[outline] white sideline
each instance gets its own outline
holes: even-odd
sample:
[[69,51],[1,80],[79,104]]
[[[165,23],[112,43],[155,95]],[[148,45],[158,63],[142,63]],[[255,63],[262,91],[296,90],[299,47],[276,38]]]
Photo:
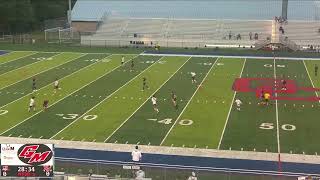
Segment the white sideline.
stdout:
[[[68,77],[73,75],[74,74],[78,73],[80,71],[88,68],[96,64],[97,63],[99,62],[95,62],[87,66],[83,67],[72,73],[59,79],[59,81],[62,81]],[[0,108],[1,109],[21,99],[31,94],[33,94],[31,93],[33,92],[29,93],[17,99],[2,106]],[[40,90],[44,89],[52,85],[50,82],[49,84],[40,88],[39,88],[37,92],[40,92]],[[103,58],[104,59],[108,58],[109,57],[113,55],[111,53],[110,55]],[[79,58],[75,58],[78,59],[82,57],[84,56],[80,56]]]
[[166,134],[164,138],[162,140],[160,144],[161,147],[162,145],[173,129],[180,118],[184,112],[187,108],[190,103],[195,95],[196,95],[200,87],[200,85],[202,85],[213,68],[219,59],[220,58],[216,58],[215,62],[214,63],[206,74],[205,76],[201,82],[198,86],[193,94],[183,109],[179,115],[176,119],[174,123]]
[[[237,94],[235,90],[233,97],[233,99],[232,99],[228,114],[225,122],[224,128],[221,135],[219,143],[217,148],[219,151],[222,141],[222,140],[224,136],[225,130],[227,126],[230,114],[233,106],[234,100],[236,96],[236,95]],[[243,63],[243,65],[239,76],[241,79],[242,75],[246,62],[247,58],[246,60],[246,57]]]
[[[54,135],[51,137],[49,138],[51,139],[53,138],[62,132],[77,121],[86,115],[92,110],[108,99],[114,94],[120,90],[128,84],[134,80],[138,77],[143,73],[156,64],[164,57],[162,57],[160,58],[151,65],[138,74],[132,78],[127,82],[115,91],[113,92],[109,95],[94,106],[88,110],[80,116],[77,118],[72,122],[66,126]],[[128,60],[127,62],[129,62]]]
[[[195,55],[189,54],[191,55],[185,54],[162,54],[146,53],[144,52],[139,55],[150,56],[150,55],[157,56],[174,56],[191,57],[213,57],[218,58],[216,57],[225,58],[231,58],[244,59],[242,58],[251,59],[273,59],[273,57],[271,57],[265,56],[267,57],[261,56],[234,56],[216,55]],[[320,56],[319,58],[303,58],[285,57],[276,57],[276,59],[291,60],[320,60]]]
[[[258,160],[271,161],[278,162],[278,153],[264,152],[240,151],[219,150],[211,149],[189,148],[175,147],[143,145],[139,145],[139,149],[144,153],[175,155],[187,156],[208,157],[236,159]],[[100,143],[94,142],[67,141],[63,140],[54,140],[44,139],[28,138],[6,137],[0,137],[0,143],[11,143],[15,144],[19,143],[24,144],[29,143],[33,143],[54,144],[56,148],[64,148],[77,149],[92,150],[109,151],[126,152],[131,153],[135,145],[127,144]],[[320,156],[313,155],[291,154],[282,154],[282,162],[304,163],[311,164],[320,164]]]
[[111,133],[104,141],[105,142],[107,142],[121,127],[136,113],[144,104],[150,100],[151,96],[161,89],[178,71],[192,58],[190,57],[173,73],[158,89],[157,89],[137,108],[126,120],[122,122],[120,126]]
[[[81,87],[75,91],[66,96],[52,104],[47,108],[49,108],[54,105],[58,103],[68,97],[72,95],[82,89],[96,81],[101,78],[114,71],[123,65],[120,65],[118,66],[104,74],[103,74],[94,80],[85,85]],[[38,114],[42,112],[43,111],[39,111],[37,112],[31,116],[22,121],[17,124],[16,124],[8,129],[1,133],[0,135],[2,135],[14,128],[28,120]],[[139,56],[138,54],[136,57]],[[126,63],[129,62],[128,60]]]

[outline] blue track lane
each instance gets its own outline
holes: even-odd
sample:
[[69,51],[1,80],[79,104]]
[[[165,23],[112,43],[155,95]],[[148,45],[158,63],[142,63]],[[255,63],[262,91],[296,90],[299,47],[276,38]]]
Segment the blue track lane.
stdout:
[[[217,170],[217,168],[221,168],[221,170],[237,172],[251,172],[254,174],[268,173],[269,174],[276,174],[278,170],[278,163],[274,161],[243,160],[237,159],[215,158],[202,157],[184,156],[171,155],[149,154],[143,154],[143,159],[141,162],[141,166],[164,167],[168,166],[174,168],[186,169],[205,170]],[[104,164],[117,164],[121,165],[126,164],[131,161],[131,153],[120,152],[88,150],[70,149],[56,148],[55,155],[57,160],[80,162],[84,163],[86,162],[90,163],[98,161]],[[287,163],[282,163],[282,174],[287,175],[312,174],[320,177],[320,164]]]

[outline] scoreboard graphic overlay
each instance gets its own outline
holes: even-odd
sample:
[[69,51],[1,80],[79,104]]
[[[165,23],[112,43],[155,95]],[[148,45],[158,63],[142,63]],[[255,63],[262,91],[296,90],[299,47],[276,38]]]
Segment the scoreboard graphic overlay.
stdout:
[[1,144],[1,176],[8,177],[53,177],[54,159],[54,148],[53,144]]

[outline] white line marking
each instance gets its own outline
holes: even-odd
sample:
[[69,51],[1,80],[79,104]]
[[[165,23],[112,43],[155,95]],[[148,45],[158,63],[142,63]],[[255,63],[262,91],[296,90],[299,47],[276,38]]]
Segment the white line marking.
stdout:
[[[74,95],[72,94],[76,93],[87,86],[88,86],[93,83],[100,79],[101,78],[109,74],[114,71],[118,68],[123,67],[120,65],[118,66],[104,74],[100,76],[94,80],[85,85],[81,87],[75,91],[66,96],[50,105],[48,108],[49,108],[54,105],[58,103],[68,97]],[[2,135],[7,132],[19,125],[28,120],[34,116],[42,112],[43,111],[40,111],[36,113],[22,121],[8,129],[0,134],[1,135]]]
[[[217,150],[218,149],[219,151],[222,141],[225,131],[225,130],[227,126],[231,111],[233,106],[234,100],[236,96],[236,95],[237,94],[235,90],[232,101],[231,102],[228,114],[226,120],[223,131],[222,132],[218,146]],[[246,62],[247,59],[245,58],[239,77],[240,79],[242,76],[242,75]]]
[[[26,58],[26,57],[34,55],[38,53],[39,52],[34,51],[36,52],[34,52],[31,54],[26,55],[24,56],[9,60],[9,61],[4,62],[0,63],[1,66],[4,64],[14,61],[24,58]],[[11,52],[7,54],[5,55],[10,55]]]
[[152,96],[154,94],[162,88],[176,73],[192,58],[190,57],[173,73],[158,89],[157,89],[137,108],[125,121],[123,121],[121,125],[116,129],[106,138],[104,142],[107,142],[116,132],[117,131],[134,115],[145,103],[149,101],[149,100]]
[[201,82],[194,92],[190,99],[188,101],[179,115],[176,119],[174,123],[166,134],[164,138],[162,140],[160,144],[160,146],[162,145],[173,129],[180,118],[191,102],[193,98],[197,93],[201,86],[200,85],[202,85],[213,68],[213,66],[214,68],[217,62],[218,62],[219,58],[217,58],[214,63],[208,71],[205,76],[202,80]]
[[44,136],[40,136],[39,139],[40,139]]
[[[306,70],[308,76],[313,88],[315,88],[314,84],[311,77],[307,68],[304,60],[303,59],[303,63]],[[315,91],[316,96],[319,97],[317,91]],[[320,101],[319,102],[320,104]]]
[[[24,79],[18,81],[8,85],[0,88],[1,89],[3,89],[15,84],[19,83],[20,82],[30,78],[30,77],[35,76],[49,70],[54,69],[54,68],[64,64],[68,62],[70,61],[68,61],[64,62],[62,64],[52,67],[48,69],[46,69],[42,71],[35,74],[33,74],[29,76]],[[3,76],[14,71],[16,71],[23,68],[31,66],[33,64],[38,63],[43,61],[37,61],[37,62],[24,66],[21,67],[13,70],[11,71],[6,72],[0,75],[1,78]],[[59,55],[62,54],[62,53],[58,54],[55,55],[50,57],[54,57]],[[72,61],[70,60],[75,60],[73,59],[69,60]],[[45,68],[47,68],[46,66]]]
[[[98,106],[106,100],[113,96],[116,93],[131,82],[141,75],[141,74],[149,69],[157,63],[154,63],[152,64],[148,67],[132,78],[127,82],[115,91],[109,95],[101,101],[94,106],[88,110],[83,114],[76,119],[72,122],[62,129],[60,131],[50,138],[51,139],[53,138],[66,129],[87,114],[89,112]],[[158,61],[160,60],[165,57],[162,57],[157,60]],[[121,65],[117,67],[122,67],[122,65]],[[138,57],[137,55],[135,58]],[[128,62],[131,60],[127,61]]]
[[[276,114],[277,130],[277,139],[278,153],[282,152],[281,151],[280,146],[280,137],[279,126],[279,122],[278,107],[278,101],[276,98],[276,108],[275,106],[276,110]],[[276,60],[274,57],[274,79],[276,79],[277,78],[276,73]],[[277,92],[275,92],[275,96],[277,99]],[[276,86],[275,87],[276,89]]]

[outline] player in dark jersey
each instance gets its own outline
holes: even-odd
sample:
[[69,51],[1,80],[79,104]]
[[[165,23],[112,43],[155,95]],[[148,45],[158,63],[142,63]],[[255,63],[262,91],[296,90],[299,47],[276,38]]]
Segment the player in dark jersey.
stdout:
[[38,90],[36,88],[36,78],[33,78],[32,81],[32,90],[34,91]]
[[315,76],[317,76],[318,71],[318,67],[316,63],[315,68]]
[[143,77],[143,82],[142,91],[146,90],[144,89],[149,89],[148,85],[147,84],[146,79],[147,78]]
[[281,90],[287,90],[287,86],[286,85],[287,83],[285,79],[283,79],[282,81],[281,79],[282,86]]
[[49,100],[44,100],[43,105],[43,109],[45,112],[48,107]]
[[131,60],[131,70],[133,70],[134,66],[134,62],[135,61]]
[[172,90],[171,95],[171,99],[173,104],[176,109],[178,108],[177,103],[177,96],[176,95]]

